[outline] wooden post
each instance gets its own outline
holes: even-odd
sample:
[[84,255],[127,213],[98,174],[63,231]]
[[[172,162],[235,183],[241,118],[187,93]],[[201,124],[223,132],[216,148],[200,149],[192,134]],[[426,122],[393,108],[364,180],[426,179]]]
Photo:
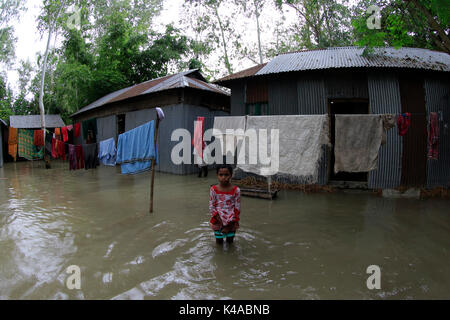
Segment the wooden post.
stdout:
[[156,148],[158,132],[159,128],[159,122],[160,122],[158,114],[157,113],[156,124],[155,133],[154,137],[155,157],[152,161],[152,167],[151,184],[150,203],[150,213],[153,213],[153,203],[154,185],[155,165],[156,161],[157,153],[157,148]]

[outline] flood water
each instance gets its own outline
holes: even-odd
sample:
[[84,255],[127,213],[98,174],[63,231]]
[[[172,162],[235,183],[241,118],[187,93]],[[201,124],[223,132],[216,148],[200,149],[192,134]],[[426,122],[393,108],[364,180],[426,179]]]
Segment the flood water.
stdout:
[[[242,197],[241,227],[233,245],[217,246],[208,224],[209,185],[217,181],[212,170],[207,178],[156,173],[154,214],[149,214],[150,173],[133,176],[120,176],[120,168],[100,167],[96,170],[68,171],[68,163],[54,161],[52,170],[44,170],[42,162],[7,163],[0,171],[0,299],[450,299],[450,221],[449,200],[386,199],[370,194],[337,193],[333,194],[305,194],[295,191],[281,191],[274,201]],[[369,275],[365,271],[370,264],[381,267],[381,290],[369,290],[365,284]],[[81,268],[81,290],[68,290],[66,268],[75,264]]]

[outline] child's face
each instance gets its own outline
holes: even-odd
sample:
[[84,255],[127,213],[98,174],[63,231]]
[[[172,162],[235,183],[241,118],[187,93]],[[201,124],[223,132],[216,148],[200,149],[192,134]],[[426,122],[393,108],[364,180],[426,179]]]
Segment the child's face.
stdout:
[[231,179],[231,175],[228,169],[226,168],[220,168],[218,174],[217,174],[219,182],[221,185],[225,185],[229,184]]

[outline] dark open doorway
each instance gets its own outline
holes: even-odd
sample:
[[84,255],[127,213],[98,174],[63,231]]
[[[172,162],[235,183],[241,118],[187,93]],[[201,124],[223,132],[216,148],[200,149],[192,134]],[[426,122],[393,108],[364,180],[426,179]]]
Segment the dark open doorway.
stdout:
[[334,154],[335,138],[335,119],[334,115],[339,114],[369,114],[369,104],[368,100],[362,99],[330,99],[328,104],[330,119],[330,135],[332,147],[331,151],[329,171],[329,181],[349,181],[368,182],[368,173],[366,172],[357,173],[341,172],[335,174],[334,171],[335,158]]
[[119,135],[125,132],[125,114],[119,114],[121,115],[117,115],[117,125],[118,135]]

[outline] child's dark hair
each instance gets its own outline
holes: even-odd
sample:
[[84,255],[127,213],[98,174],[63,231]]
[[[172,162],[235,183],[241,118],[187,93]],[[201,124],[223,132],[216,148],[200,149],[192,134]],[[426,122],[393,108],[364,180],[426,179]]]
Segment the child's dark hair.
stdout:
[[216,174],[218,174],[220,169],[228,169],[228,172],[229,170],[231,177],[233,174],[233,169],[231,165],[225,164],[220,164],[216,166]]

